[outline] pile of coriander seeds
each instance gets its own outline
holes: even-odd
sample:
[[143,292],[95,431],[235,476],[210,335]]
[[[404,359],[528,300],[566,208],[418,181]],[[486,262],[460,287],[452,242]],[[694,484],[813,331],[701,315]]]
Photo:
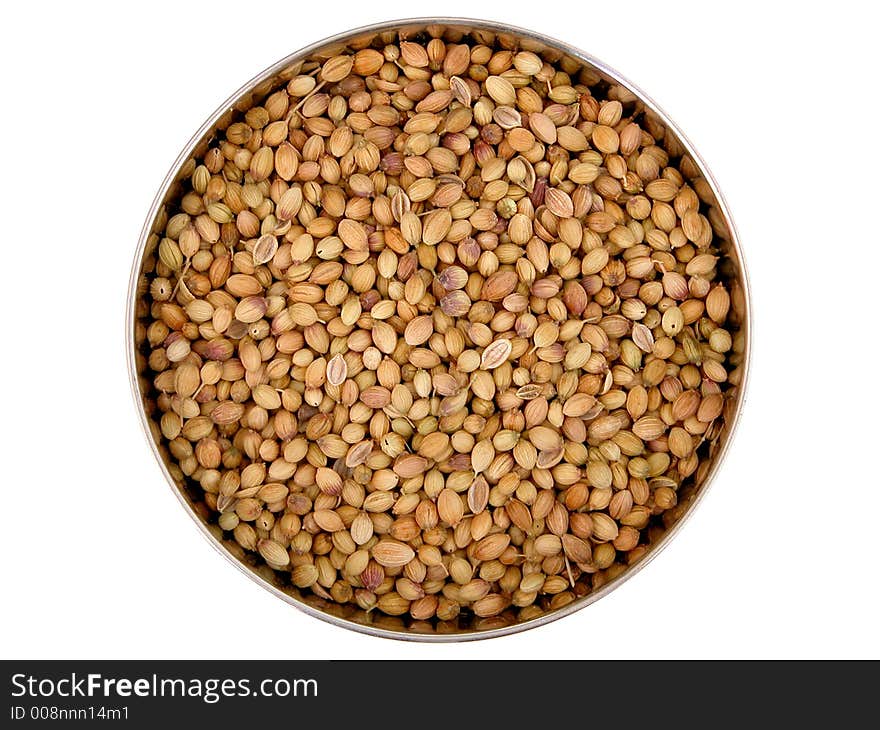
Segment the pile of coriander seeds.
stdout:
[[148,412],[172,476],[187,489],[198,513],[239,558],[310,604],[340,616],[400,617],[397,624],[444,631],[525,621],[562,607],[606,584],[643,556],[686,507],[684,497],[707,473],[742,377],[744,338],[708,188],[695,165],[630,93],[558,53],[537,54],[491,34],[443,33],[389,34],[312,61],[299,62],[247,109],[234,112],[187,165],[145,261],[137,326]]

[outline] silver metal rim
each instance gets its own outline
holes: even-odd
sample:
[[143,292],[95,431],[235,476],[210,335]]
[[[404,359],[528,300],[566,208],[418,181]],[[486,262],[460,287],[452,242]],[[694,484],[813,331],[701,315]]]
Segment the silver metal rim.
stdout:
[[[578,48],[528,29],[486,20],[444,17],[440,18],[413,18],[389,21],[360,27],[323,39],[285,57],[244,84],[217,108],[187,143],[171,167],[156,195],[143,225],[132,265],[126,311],[126,356],[131,389],[144,435],[173,493],[214,549],[249,578],[280,599],[315,618],[360,633],[392,639],[436,643],[481,640],[512,634],[548,624],[578,611],[607,595],[639,572],[663,550],[691,517],[713,482],[734,438],[746,398],[751,356],[752,323],[750,286],[745,261],[736,228],[727,203],[713,175],[688,138],[653,99],[633,83],[603,62]],[[598,589],[564,607],[527,621],[499,628],[448,634],[433,634],[399,631],[363,624],[324,613],[289,595],[259,577],[227,552],[193,511],[170,474],[153,439],[138,385],[134,325],[137,297],[137,284],[143,257],[154,220],[180,167],[191,155],[195,147],[242,95],[293,63],[331,44],[342,43],[363,34],[390,31],[404,26],[425,26],[429,25],[453,25],[517,36],[546,44],[588,64],[634,93],[676,134],[682,145],[703,173],[715,196],[717,204],[730,230],[732,246],[739,260],[745,310],[745,360],[737,407],[729,424],[727,437],[717,453],[704,481],[686,512],[651,548],[641,560]]]

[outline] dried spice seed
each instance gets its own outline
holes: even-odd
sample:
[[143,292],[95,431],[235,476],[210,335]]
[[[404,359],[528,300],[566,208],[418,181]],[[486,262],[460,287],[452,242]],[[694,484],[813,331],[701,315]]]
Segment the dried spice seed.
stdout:
[[481,356],[480,366],[485,370],[491,370],[498,367],[507,360],[511,353],[512,349],[511,341],[507,339],[499,339],[494,341],[486,347]]
[[255,245],[252,253],[254,266],[258,266],[264,264],[272,260],[277,252],[278,248],[278,240],[274,235],[268,234],[259,238]]
[[187,174],[149,259],[141,320],[145,372],[151,380],[150,409],[174,475],[199,497],[196,507],[236,549],[304,598],[425,622],[511,622],[553,610],[609,582],[642,556],[676,518],[707,471],[742,374],[741,313],[707,191],[693,163],[626,91],[594,80],[565,61],[516,48],[514,39],[455,38],[449,43],[442,32],[428,39],[384,37],[304,61],[256,106],[232,113]]
[[345,382],[348,372],[346,361],[342,355],[338,354],[329,360],[326,367],[326,380],[330,385],[339,386]]
[[374,558],[379,565],[390,568],[402,567],[411,561],[415,556],[413,549],[407,544],[395,540],[387,539],[383,539],[374,546],[371,552]]

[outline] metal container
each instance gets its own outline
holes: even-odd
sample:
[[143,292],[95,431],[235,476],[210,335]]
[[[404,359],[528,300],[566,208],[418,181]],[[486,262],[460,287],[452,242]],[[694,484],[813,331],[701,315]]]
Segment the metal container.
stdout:
[[[127,316],[127,361],[139,419],[151,448],[168,483],[201,532],[226,559],[275,596],[317,618],[352,630],[388,638],[441,642],[471,640],[502,636],[545,624],[578,611],[612,591],[644,567],[671,540],[702,499],[725,457],[743,405],[750,348],[750,310],[747,276],[733,221],[721,194],[707,167],[681,131],[646,94],[605,64],[578,49],[528,30],[490,21],[449,18],[425,18],[387,22],[356,29],[319,42],[286,57],[252,79],[225,101],[203,124],[177,158],[152,203],[138,243],[131,274]],[[672,156],[687,158],[688,179],[702,200],[716,238],[727,257],[723,273],[731,287],[733,331],[740,352],[733,398],[727,402],[724,431],[716,443],[707,464],[679,492],[679,505],[674,508],[663,533],[651,544],[644,557],[604,584],[564,606],[523,622],[505,614],[487,619],[471,619],[468,625],[433,624],[389,617],[323,601],[314,596],[304,596],[266,565],[261,565],[231,540],[225,540],[219,527],[208,524],[206,510],[198,506],[198,490],[173,478],[157,425],[151,418],[150,387],[143,353],[146,281],[142,271],[157,247],[167,216],[166,206],[180,190],[179,181],[193,170],[194,158],[204,153],[216,129],[225,129],[237,113],[245,111],[297,72],[301,61],[320,60],[346,49],[388,44],[400,36],[413,37],[424,33],[454,40],[468,35],[480,43],[534,51],[548,60],[557,61],[570,68],[581,66],[621,98],[632,102],[656,128],[666,128],[663,145]]]

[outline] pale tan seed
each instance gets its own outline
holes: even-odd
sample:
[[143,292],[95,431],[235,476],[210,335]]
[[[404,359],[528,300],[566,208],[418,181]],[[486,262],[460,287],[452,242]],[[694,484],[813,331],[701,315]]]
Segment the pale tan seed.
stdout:
[[397,335],[392,326],[382,321],[374,321],[371,332],[373,344],[382,352],[386,354],[391,354],[394,350],[397,344]]
[[551,188],[546,191],[544,200],[548,210],[558,217],[564,218],[571,217],[574,213],[574,205],[570,196],[563,190],[556,188]]
[[530,128],[537,138],[548,144],[554,144],[557,140],[557,131],[556,126],[552,120],[545,114],[541,112],[536,112],[529,115],[529,124]]
[[447,524],[454,527],[460,522],[464,514],[464,506],[461,498],[453,489],[446,488],[441,491],[437,499],[437,508],[440,519]]
[[259,238],[254,246],[252,254],[254,266],[258,266],[267,263],[273,259],[278,249],[278,241],[275,235],[267,234]]
[[574,535],[566,533],[562,535],[561,542],[566,555],[572,561],[579,564],[586,564],[591,561],[592,551],[588,542]]
[[486,471],[495,458],[496,452],[493,444],[490,439],[482,439],[476,443],[471,453],[471,466],[476,475]]
[[266,298],[259,296],[250,296],[242,299],[236,307],[234,315],[237,320],[246,324],[256,322],[263,318],[267,311],[268,305]]
[[632,336],[633,342],[644,352],[649,353],[653,351],[654,343],[654,339],[653,334],[648,327],[638,322],[633,325]]
[[372,548],[371,553],[376,562],[383,567],[394,568],[403,567],[412,560],[415,556],[413,549],[408,545],[399,541],[390,539],[382,539]]
[[212,410],[210,415],[213,422],[219,425],[227,425],[238,421],[244,414],[245,408],[243,404],[230,401],[225,401],[220,403]]
[[487,617],[494,616],[500,613],[510,605],[510,599],[500,594],[491,594],[474,602],[472,609],[475,615],[482,617]]
[[498,367],[507,360],[511,353],[512,349],[511,341],[507,339],[497,339],[485,348],[481,356],[480,367],[485,370],[491,370]]
[[334,56],[326,61],[321,69],[320,76],[323,81],[330,83],[335,83],[340,81],[351,73],[354,62],[352,56],[345,55],[341,56]]
[[350,530],[352,538],[357,545],[365,545],[373,537],[374,531],[374,527],[372,519],[365,513],[361,511],[352,522]]
[[403,479],[415,477],[425,472],[427,468],[427,461],[424,457],[414,454],[406,454],[396,459],[393,466],[393,471]]
[[353,445],[349,449],[345,457],[345,463],[347,467],[352,468],[365,463],[373,450],[373,443],[370,439]]
[[267,384],[258,384],[253,388],[251,393],[254,400],[257,405],[267,410],[276,410],[282,406],[282,398],[276,389]]
[[324,510],[316,510],[313,514],[315,522],[322,530],[329,532],[335,532],[345,529],[344,524],[340,516],[333,510],[326,509]]
[[481,294],[481,298],[491,302],[499,301],[505,298],[509,294],[514,291],[519,283],[519,276],[515,271],[507,270],[503,270],[494,273],[483,283]]
[[327,362],[326,371],[326,378],[328,383],[335,386],[341,386],[345,381],[348,374],[348,367],[345,359],[341,354],[337,354]]
[[485,84],[486,90],[489,95],[497,104],[513,106],[516,102],[516,92],[512,84],[505,78],[498,76],[491,76],[486,79]]
[[315,482],[322,492],[335,496],[341,494],[343,485],[342,477],[335,471],[327,467],[318,467],[315,478]]
[[451,90],[455,99],[461,104],[466,107],[470,107],[472,100],[470,89],[467,83],[457,76],[452,76],[449,81]]
[[468,505],[471,511],[476,515],[482,513],[486,508],[488,504],[489,494],[490,493],[489,486],[484,477],[477,475],[468,490]]
[[473,555],[476,560],[483,561],[489,561],[498,558],[504,551],[510,543],[510,536],[505,533],[498,533],[487,536],[475,544],[473,551]]
[[260,554],[271,566],[280,568],[288,565],[290,561],[290,557],[284,547],[274,540],[268,539],[262,539],[257,544],[257,548]]
[[431,316],[426,315],[413,318],[407,325],[404,332],[404,338],[407,344],[413,346],[421,345],[426,343],[433,333],[433,321]]
[[316,583],[319,575],[318,570],[313,564],[303,564],[295,567],[291,573],[291,580],[298,588],[308,588]]
[[576,393],[563,403],[562,411],[564,415],[572,417],[582,417],[592,410],[597,402],[596,398],[588,394],[582,393]]
[[493,113],[493,121],[504,129],[512,129],[522,125],[522,118],[520,114],[515,108],[508,106],[497,106]]

